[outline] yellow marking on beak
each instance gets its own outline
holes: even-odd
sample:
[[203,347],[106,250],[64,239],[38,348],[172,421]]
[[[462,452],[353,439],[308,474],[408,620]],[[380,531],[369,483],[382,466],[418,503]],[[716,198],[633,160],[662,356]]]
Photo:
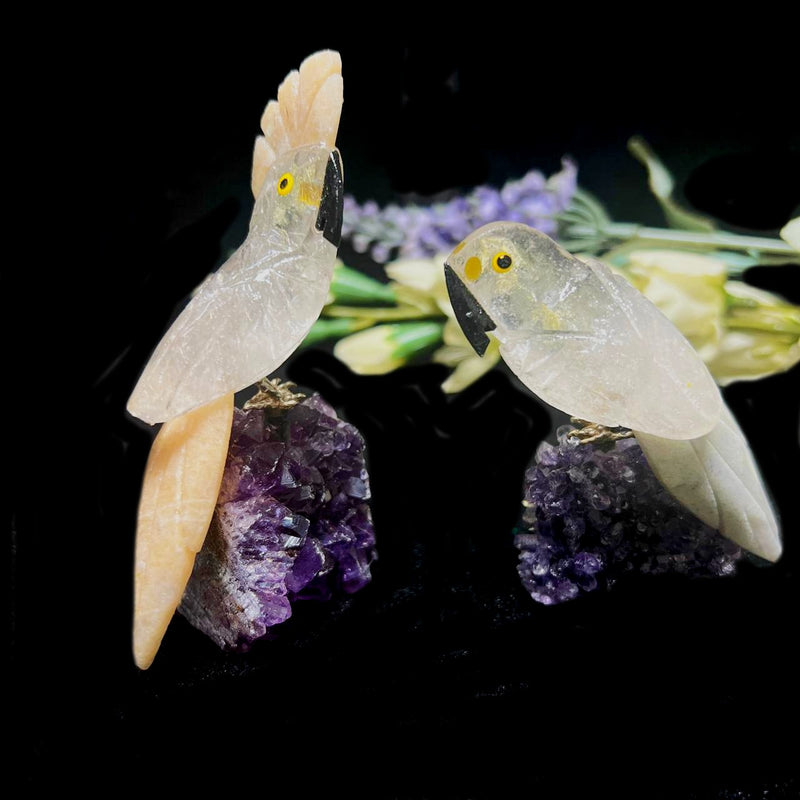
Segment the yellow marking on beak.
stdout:
[[480,260],[477,256],[472,256],[466,262],[464,270],[466,278],[471,281],[475,281],[480,275],[482,271],[482,265]]
[[321,201],[322,187],[316,184],[307,182],[304,182],[300,184],[298,197],[299,196],[300,201],[312,207],[318,207]]

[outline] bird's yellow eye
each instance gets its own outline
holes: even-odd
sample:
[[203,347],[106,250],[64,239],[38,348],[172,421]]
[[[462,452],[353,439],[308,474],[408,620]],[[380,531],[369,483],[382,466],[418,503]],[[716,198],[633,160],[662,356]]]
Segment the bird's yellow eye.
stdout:
[[492,259],[492,266],[495,271],[499,273],[506,273],[511,269],[513,261],[510,255],[503,251],[496,253]]
[[277,191],[279,195],[284,196],[291,192],[294,184],[294,179],[292,173],[284,173],[280,178],[277,185]]

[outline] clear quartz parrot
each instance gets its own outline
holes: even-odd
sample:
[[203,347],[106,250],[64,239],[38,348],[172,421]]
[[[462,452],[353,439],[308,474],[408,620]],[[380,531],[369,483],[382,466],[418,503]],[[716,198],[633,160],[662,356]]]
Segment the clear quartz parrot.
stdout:
[[500,353],[508,367],[529,389],[548,404],[572,416],[610,427],[632,429],[656,477],[690,512],[744,548],[773,562],[779,558],[782,549],[777,519],[746,438],[727,407],[703,361],[675,326],[643,295],[599,260],[576,258],[539,230],[515,222],[495,222],[477,229],[452,250],[443,268],[454,313],[472,347],[482,356],[489,342],[489,331],[498,340]]
[[160,341],[137,382],[127,406],[131,414],[151,424],[167,421],[225,395],[248,387],[277,369],[299,346],[326,302],[341,234],[343,211],[343,179],[340,155],[334,144],[341,104],[341,80],[339,55],[325,50],[306,60],[299,70],[291,73],[280,87],[277,101],[270,102],[261,121],[264,134],[256,140],[252,183],[255,200],[247,238],[228,260],[206,279]]
[[288,74],[265,109],[254,148],[251,184],[255,200],[247,238],[231,257],[203,283],[160,341],[143,371],[127,404],[130,413],[150,424],[163,423],[155,437],[145,471],[138,512],[135,553],[133,643],[134,660],[141,669],[149,668],[182,596],[213,516],[227,457],[232,422],[234,393],[272,374],[299,346],[326,302],[341,233],[343,209],[343,177],[340,155],[335,146],[343,97],[340,55],[325,49],[313,54]]

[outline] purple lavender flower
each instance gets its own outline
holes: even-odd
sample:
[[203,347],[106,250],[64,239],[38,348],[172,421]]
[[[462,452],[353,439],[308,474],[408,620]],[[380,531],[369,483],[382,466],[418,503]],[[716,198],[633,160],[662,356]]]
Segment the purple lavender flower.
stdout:
[[178,610],[195,626],[224,648],[244,651],[276,625],[290,618],[294,601],[310,598],[327,599],[335,592],[354,593],[371,580],[370,565],[376,558],[374,533],[368,502],[370,495],[369,480],[365,465],[363,440],[356,428],[338,418],[334,410],[316,394],[289,409],[266,415],[263,409],[235,410],[229,453],[214,519]]
[[620,440],[612,446],[581,444],[567,435],[573,426],[563,426],[557,431],[558,445],[542,444],[525,476],[523,504],[525,508],[515,533],[515,544],[519,551],[518,572],[525,588],[537,602],[548,605],[560,603],[599,588],[609,588],[624,573],[677,573],[692,576],[718,576],[734,574],[741,549],[692,515],[673,498],[652,473],[635,438]]
[[489,222],[507,220],[522,222],[553,236],[557,233],[556,215],[566,210],[576,187],[577,169],[572,161],[564,158],[561,171],[547,179],[538,171],[531,171],[518,180],[508,182],[500,189],[488,186],[479,186],[465,196],[457,196],[448,201],[427,206],[390,204],[382,209],[372,200],[360,205],[350,196],[345,196],[343,234],[358,252],[368,252],[377,262],[384,263],[393,258],[427,258],[450,250],[473,230]]

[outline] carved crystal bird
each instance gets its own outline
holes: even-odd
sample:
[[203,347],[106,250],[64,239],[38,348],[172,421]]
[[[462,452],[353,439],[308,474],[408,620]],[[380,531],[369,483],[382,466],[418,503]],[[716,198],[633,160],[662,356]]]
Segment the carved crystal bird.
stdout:
[[156,347],[128,401],[129,413],[151,424],[166,421],[225,395],[246,388],[278,368],[301,343],[326,301],[341,233],[343,205],[343,181],[340,157],[334,146],[342,100],[341,62],[337,53],[326,51],[307,58],[299,70],[289,74],[278,90],[278,100],[269,102],[262,118],[263,135],[255,141],[252,185],[255,203],[246,240],[217,271],[208,277]]
[[774,562],[782,554],[778,523],[747,440],[726,405],[707,368],[686,339],[661,312],[622,277],[613,274],[601,261],[574,257],[542,232],[516,222],[495,222],[475,230],[450,253],[444,267],[452,307],[468,340],[479,355],[486,351],[489,331],[498,340],[501,357],[526,387],[550,405],[577,418],[609,427],[631,428],[657,478],[693,514],[747,550]]
[[260,123],[264,134],[256,139],[251,180],[255,203],[247,237],[237,251],[205,281],[157,345],[128,402],[130,413],[151,424],[164,422],[153,443],[144,478],[137,521],[134,592],[133,652],[136,664],[143,669],[150,666],[191,575],[196,553],[202,548],[214,511],[227,455],[233,412],[233,395],[274,372],[300,344],[326,302],[341,232],[343,205],[342,163],[335,145],[343,98],[340,54],[332,51],[321,51],[308,57],[278,88],[278,99],[268,102]]

